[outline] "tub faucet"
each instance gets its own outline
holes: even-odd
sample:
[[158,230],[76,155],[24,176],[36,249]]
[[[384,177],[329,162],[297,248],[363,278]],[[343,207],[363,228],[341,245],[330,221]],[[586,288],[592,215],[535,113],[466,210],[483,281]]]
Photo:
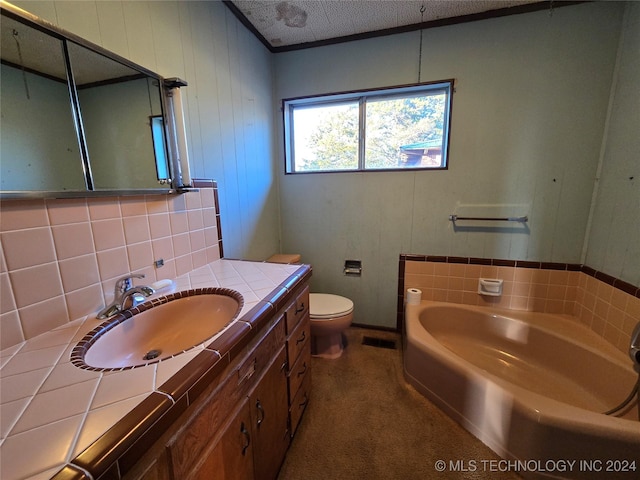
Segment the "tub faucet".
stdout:
[[635,369],[640,375],[640,322],[635,326],[635,327],[631,336],[630,348],[629,349],[629,354],[634,364]]
[[136,274],[124,277],[117,280],[115,286],[114,298],[113,302],[100,311],[97,316],[98,319],[106,319],[128,308],[134,307],[141,303],[155,291],[149,286],[138,286],[134,287],[132,282],[134,278],[144,278],[145,274]]

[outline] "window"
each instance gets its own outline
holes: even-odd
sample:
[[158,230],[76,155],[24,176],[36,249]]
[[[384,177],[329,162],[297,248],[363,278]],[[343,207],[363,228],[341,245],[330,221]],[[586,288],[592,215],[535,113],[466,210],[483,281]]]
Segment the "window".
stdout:
[[286,173],[401,170],[412,169],[443,169],[447,167],[452,85],[451,81],[358,92],[336,94],[283,100],[285,143]]

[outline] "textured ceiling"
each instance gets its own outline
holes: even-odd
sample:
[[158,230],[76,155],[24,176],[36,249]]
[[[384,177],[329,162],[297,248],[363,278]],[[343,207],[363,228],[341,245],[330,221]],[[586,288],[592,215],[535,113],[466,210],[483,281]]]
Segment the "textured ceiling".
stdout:
[[537,0],[233,0],[230,7],[237,15],[245,17],[244,23],[250,23],[262,38],[261,40],[269,47],[278,48],[309,43],[314,44],[356,35],[364,35],[389,29],[400,29],[425,22],[436,22],[448,19],[472,16],[496,10],[506,13],[503,9],[531,4],[548,4]]

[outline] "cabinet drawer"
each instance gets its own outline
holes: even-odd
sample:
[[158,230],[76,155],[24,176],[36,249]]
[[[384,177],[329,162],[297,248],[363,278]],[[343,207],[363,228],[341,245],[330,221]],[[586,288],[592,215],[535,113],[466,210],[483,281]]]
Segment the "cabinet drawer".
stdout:
[[281,317],[271,331],[251,353],[237,369],[237,385],[245,393],[249,392],[245,388],[250,388],[271,363],[274,352],[278,352],[285,340],[284,323]]
[[304,377],[302,384],[294,398],[290,406],[290,414],[291,436],[294,435],[303,413],[309,401],[311,388],[311,372],[309,371]]
[[291,334],[287,340],[287,358],[290,365],[294,365],[303,349],[310,345],[310,322],[307,314],[306,317],[296,328]]
[[309,371],[311,366],[311,355],[310,348],[305,348],[302,352],[293,366],[288,372],[289,384],[289,398],[294,398],[298,391],[305,377]]
[[286,321],[286,329],[288,335],[294,330],[309,308],[309,287],[307,286],[296,298],[296,299],[287,309],[285,313]]

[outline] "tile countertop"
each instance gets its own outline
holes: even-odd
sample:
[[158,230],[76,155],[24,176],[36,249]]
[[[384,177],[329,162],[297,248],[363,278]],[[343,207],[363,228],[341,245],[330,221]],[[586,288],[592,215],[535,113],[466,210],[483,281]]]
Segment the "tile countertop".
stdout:
[[[59,478],[92,478],[86,473],[100,474],[109,469],[120,454],[134,442],[134,438],[118,452],[112,441],[118,430],[118,422],[128,424],[121,432],[122,436],[140,436],[167,411],[172,410],[172,420],[189,405],[188,390],[224,360],[228,362],[230,345],[258,324],[258,319],[274,313],[290,299],[291,289],[311,273],[309,266],[279,264],[221,259],[175,279],[175,287],[158,292],[153,298],[188,289],[207,287],[223,287],[239,291],[244,299],[244,305],[237,319],[210,340],[176,357],[146,366],[119,372],[95,372],[78,368],[69,362],[71,350],[82,337],[102,322],[93,315],[74,321],[15,346],[2,350],[0,357],[0,477],[4,480],[41,480],[53,478],[63,467],[66,473]],[[187,373],[179,371],[192,360]]]

